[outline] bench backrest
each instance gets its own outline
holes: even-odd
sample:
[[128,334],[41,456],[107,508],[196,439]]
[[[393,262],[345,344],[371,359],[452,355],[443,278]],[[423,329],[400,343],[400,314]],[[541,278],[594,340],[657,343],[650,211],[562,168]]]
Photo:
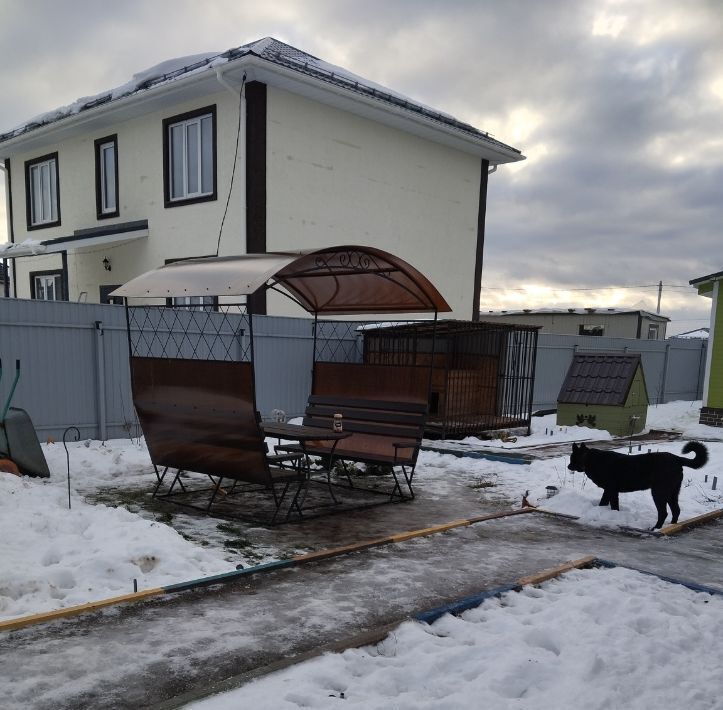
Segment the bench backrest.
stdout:
[[[373,458],[394,460],[395,455],[407,462],[415,462],[423,434],[427,414],[430,370],[426,367],[377,365],[373,364],[316,362],[314,368],[314,382],[313,393],[309,398],[304,420],[304,424],[332,428],[334,413],[341,413],[344,431],[353,432],[351,437],[338,441],[336,452],[358,456],[366,454]],[[409,444],[408,448],[396,448],[395,444]]]
[[254,483],[269,483],[270,477],[265,451],[264,437],[260,429],[254,402],[254,377],[252,363],[133,357],[131,361],[132,385],[134,402],[152,461],[159,466],[176,468]]
[[[311,395],[305,412],[304,425],[332,429],[335,414],[341,414],[344,431],[351,432],[351,436],[339,441],[336,448],[337,454],[352,453],[358,457],[367,453],[371,458],[394,459],[396,451],[400,460],[415,462],[423,432],[426,413],[426,405],[417,403],[382,400],[355,399],[342,397]],[[395,447],[394,443],[408,445],[402,448]]]

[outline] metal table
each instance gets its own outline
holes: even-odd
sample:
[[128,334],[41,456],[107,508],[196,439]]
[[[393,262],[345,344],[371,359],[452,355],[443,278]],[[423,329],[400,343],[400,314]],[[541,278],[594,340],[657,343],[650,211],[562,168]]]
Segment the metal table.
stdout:
[[[334,493],[331,482],[331,474],[335,450],[339,441],[351,436],[351,432],[345,431],[338,432],[331,429],[310,426],[276,422],[262,422],[260,426],[265,435],[275,437],[280,440],[298,441],[300,451],[303,455],[303,462],[308,480],[310,477],[311,471],[309,463],[309,455],[306,447],[308,442],[315,441],[329,441],[333,442],[324,468],[326,475],[328,489],[331,497],[335,504],[339,503]],[[318,453],[313,455],[322,458]]]

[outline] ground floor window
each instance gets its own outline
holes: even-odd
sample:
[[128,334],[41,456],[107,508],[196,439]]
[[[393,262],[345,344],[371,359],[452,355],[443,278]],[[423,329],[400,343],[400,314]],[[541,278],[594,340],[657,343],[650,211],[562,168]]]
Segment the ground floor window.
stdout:
[[581,324],[579,327],[579,335],[592,336],[604,336],[604,326],[600,325],[593,325]]
[[101,285],[99,288],[100,292],[99,296],[100,296],[99,300],[101,304],[108,304],[123,305],[123,297],[110,295],[113,291],[120,287],[120,285]]
[[203,310],[208,311],[217,310],[218,300],[216,296],[186,296],[182,297],[174,297],[168,300],[168,305],[180,307],[185,307],[189,310]]
[[63,278],[63,274],[62,270],[52,270],[54,271],[30,272],[30,278],[31,298],[39,300],[64,300]]

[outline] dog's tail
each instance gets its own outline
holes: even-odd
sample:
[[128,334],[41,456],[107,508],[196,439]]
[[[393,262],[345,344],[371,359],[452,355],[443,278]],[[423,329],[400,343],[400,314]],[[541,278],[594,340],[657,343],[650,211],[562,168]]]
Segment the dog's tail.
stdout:
[[708,455],[707,448],[702,443],[695,441],[690,441],[683,446],[682,453],[685,454],[691,452],[691,451],[695,453],[694,459],[681,458],[681,462],[683,466],[689,467],[694,469],[698,469],[704,466],[708,460]]

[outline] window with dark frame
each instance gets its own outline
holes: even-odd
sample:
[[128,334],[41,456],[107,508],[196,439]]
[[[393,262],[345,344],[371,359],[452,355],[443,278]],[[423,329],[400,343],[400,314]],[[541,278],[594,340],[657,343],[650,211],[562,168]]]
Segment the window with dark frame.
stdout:
[[58,270],[53,270],[29,272],[31,299],[52,301],[65,300],[64,294],[63,275],[62,269]]
[[163,121],[164,195],[166,208],[198,202],[217,199],[216,168],[216,106],[210,106],[198,110],[168,118]]
[[659,337],[659,324],[648,324],[648,334],[647,338],[657,340]]
[[99,300],[101,304],[124,305],[124,298],[120,296],[111,296],[110,294],[115,290],[121,286],[119,285],[101,285],[99,288]]
[[581,324],[579,327],[579,335],[590,336],[604,336],[604,325],[593,325]]
[[60,225],[58,153],[56,152],[25,162],[26,204],[27,229],[31,230]]
[[97,218],[101,219],[119,216],[118,154],[117,134],[95,140],[95,170]]
[[[166,306],[171,307],[179,307],[188,310],[211,311],[217,311],[219,306],[219,301],[217,296],[181,296],[177,297],[166,298]],[[200,258],[210,258],[207,256],[189,256],[191,257],[171,258],[164,260],[165,265],[177,262]]]

